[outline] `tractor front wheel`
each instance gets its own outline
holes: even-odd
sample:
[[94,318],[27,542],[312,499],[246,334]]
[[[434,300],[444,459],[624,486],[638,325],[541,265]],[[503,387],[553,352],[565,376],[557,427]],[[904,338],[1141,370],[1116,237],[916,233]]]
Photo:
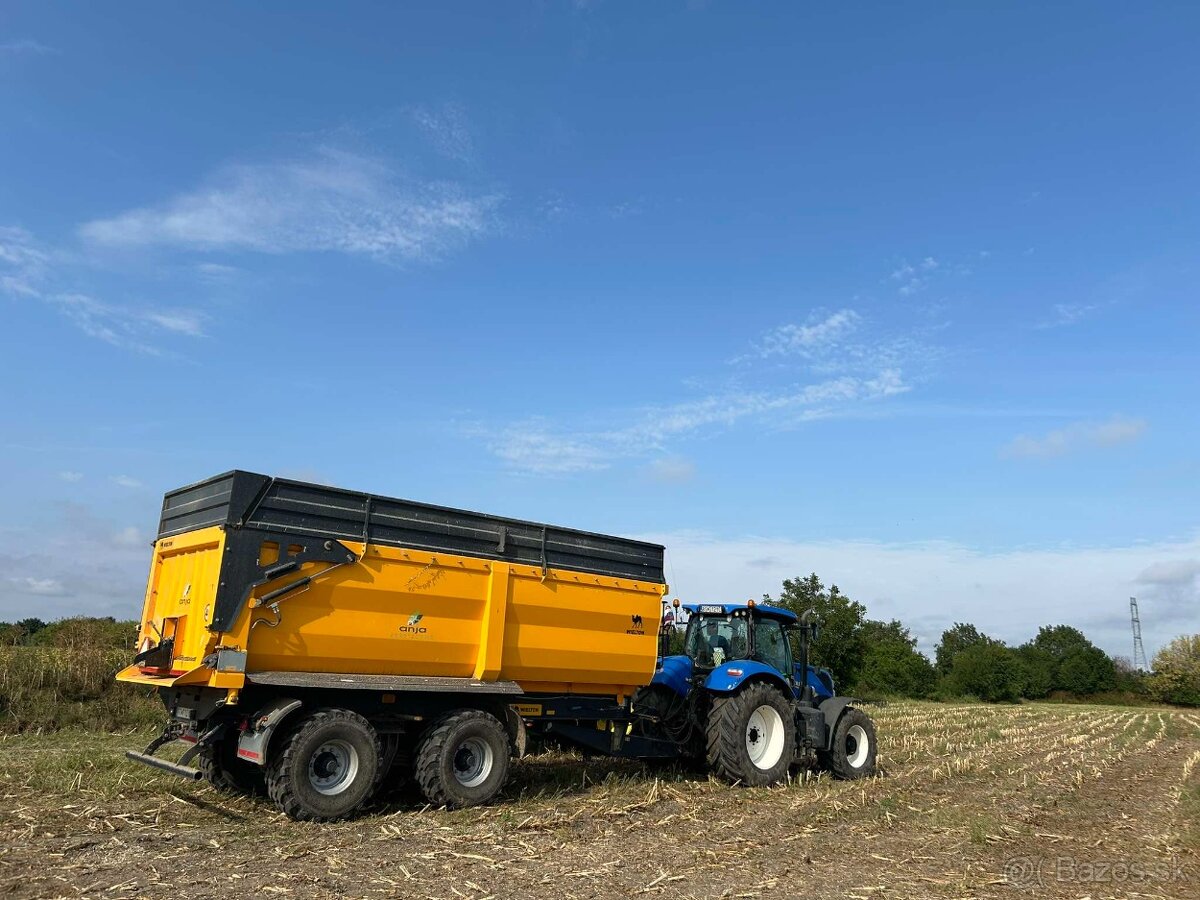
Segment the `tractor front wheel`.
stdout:
[[780,691],[764,683],[753,683],[733,696],[714,698],[708,720],[707,733],[707,760],[711,771],[732,783],[739,783],[749,786],[762,786],[776,783],[784,778],[793,759],[795,748],[795,730],[791,705]]

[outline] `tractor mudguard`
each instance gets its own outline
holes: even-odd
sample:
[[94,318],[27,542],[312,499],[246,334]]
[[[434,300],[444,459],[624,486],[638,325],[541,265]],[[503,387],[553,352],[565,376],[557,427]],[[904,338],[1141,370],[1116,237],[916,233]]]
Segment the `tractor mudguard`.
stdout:
[[655,673],[651,682],[652,685],[662,685],[669,688],[682,697],[687,697],[691,687],[692,661],[686,656],[671,656],[663,659],[662,665]]
[[300,700],[285,697],[276,699],[262,706],[249,720],[249,727],[239,735],[237,757],[261,766],[266,764],[266,753],[270,739],[274,732],[285,719],[302,705]]
[[828,750],[834,734],[837,723],[846,708],[854,703],[855,698],[840,696],[836,696],[825,700],[819,704],[819,708],[824,716],[827,729],[827,741],[824,749]]
[[747,681],[751,679],[767,681],[779,689],[789,698],[793,695],[792,690],[775,667],[753,660],[737,660],[717,666],[708,676],[705,682],[705,689],[718,693],[729,693],[737,690]]

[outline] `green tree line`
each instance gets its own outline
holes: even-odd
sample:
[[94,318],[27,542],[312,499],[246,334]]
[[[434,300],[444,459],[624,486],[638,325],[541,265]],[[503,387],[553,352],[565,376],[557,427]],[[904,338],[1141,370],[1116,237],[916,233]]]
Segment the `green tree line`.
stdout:
[[813,608],[823,626],[811,649],[811,663],[830,669],[842,693],[919,698],[972,698],[992,702],[1053,697],[1093,697],[1104,695],[1134,699],[1139,697],[1177,704],[1200,705],[1200,635],[1179,638],[1156,655],[1151,673],[1135,672],[1126,660],[1110,658],[1078,629],[1064,624],[1043,626],[1026,642],[1014,647],[981,632],[971,623],[955,623],[942,634],[932,661],[920,652],[910,630],[898,620],[885,622],[868,618],[866,607],[842,593],[836,585],[825,586],[816,574],[784,581],[779,597],[764,596],[764,600],[800,613]]

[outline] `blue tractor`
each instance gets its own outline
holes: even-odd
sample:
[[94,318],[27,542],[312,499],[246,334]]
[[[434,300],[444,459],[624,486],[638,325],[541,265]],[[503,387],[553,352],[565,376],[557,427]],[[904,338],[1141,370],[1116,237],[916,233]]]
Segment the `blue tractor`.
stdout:
[[[809,648],[820,627],[810,612],[801,617],[784,608],[752,602],[684,605],[689,615],[683,655],[665,655],[671,625],[663,626],[661,662],[651,684],[633,696],[633,714],[641,736],[653,745],[675,747],[676,754],[702,764],[726,781],[752,786],[770,785],[784,779],[791,765],[815,755],[819,764],[840,779],[858,779],[876,772],[876,734],[872,720],[847,697],[837,696],[831,673],[808,664]],[[798,658],[793,658],[790,635],[797,635]]]

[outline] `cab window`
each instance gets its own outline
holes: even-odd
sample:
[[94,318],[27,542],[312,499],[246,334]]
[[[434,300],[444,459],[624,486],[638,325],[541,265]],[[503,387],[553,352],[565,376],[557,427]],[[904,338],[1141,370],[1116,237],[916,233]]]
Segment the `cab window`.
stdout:
[[780,622],[773,619],[757,619],[754,626],[755,648],[755,658],[787,675],[791,675],[791,657],[789,643]]

